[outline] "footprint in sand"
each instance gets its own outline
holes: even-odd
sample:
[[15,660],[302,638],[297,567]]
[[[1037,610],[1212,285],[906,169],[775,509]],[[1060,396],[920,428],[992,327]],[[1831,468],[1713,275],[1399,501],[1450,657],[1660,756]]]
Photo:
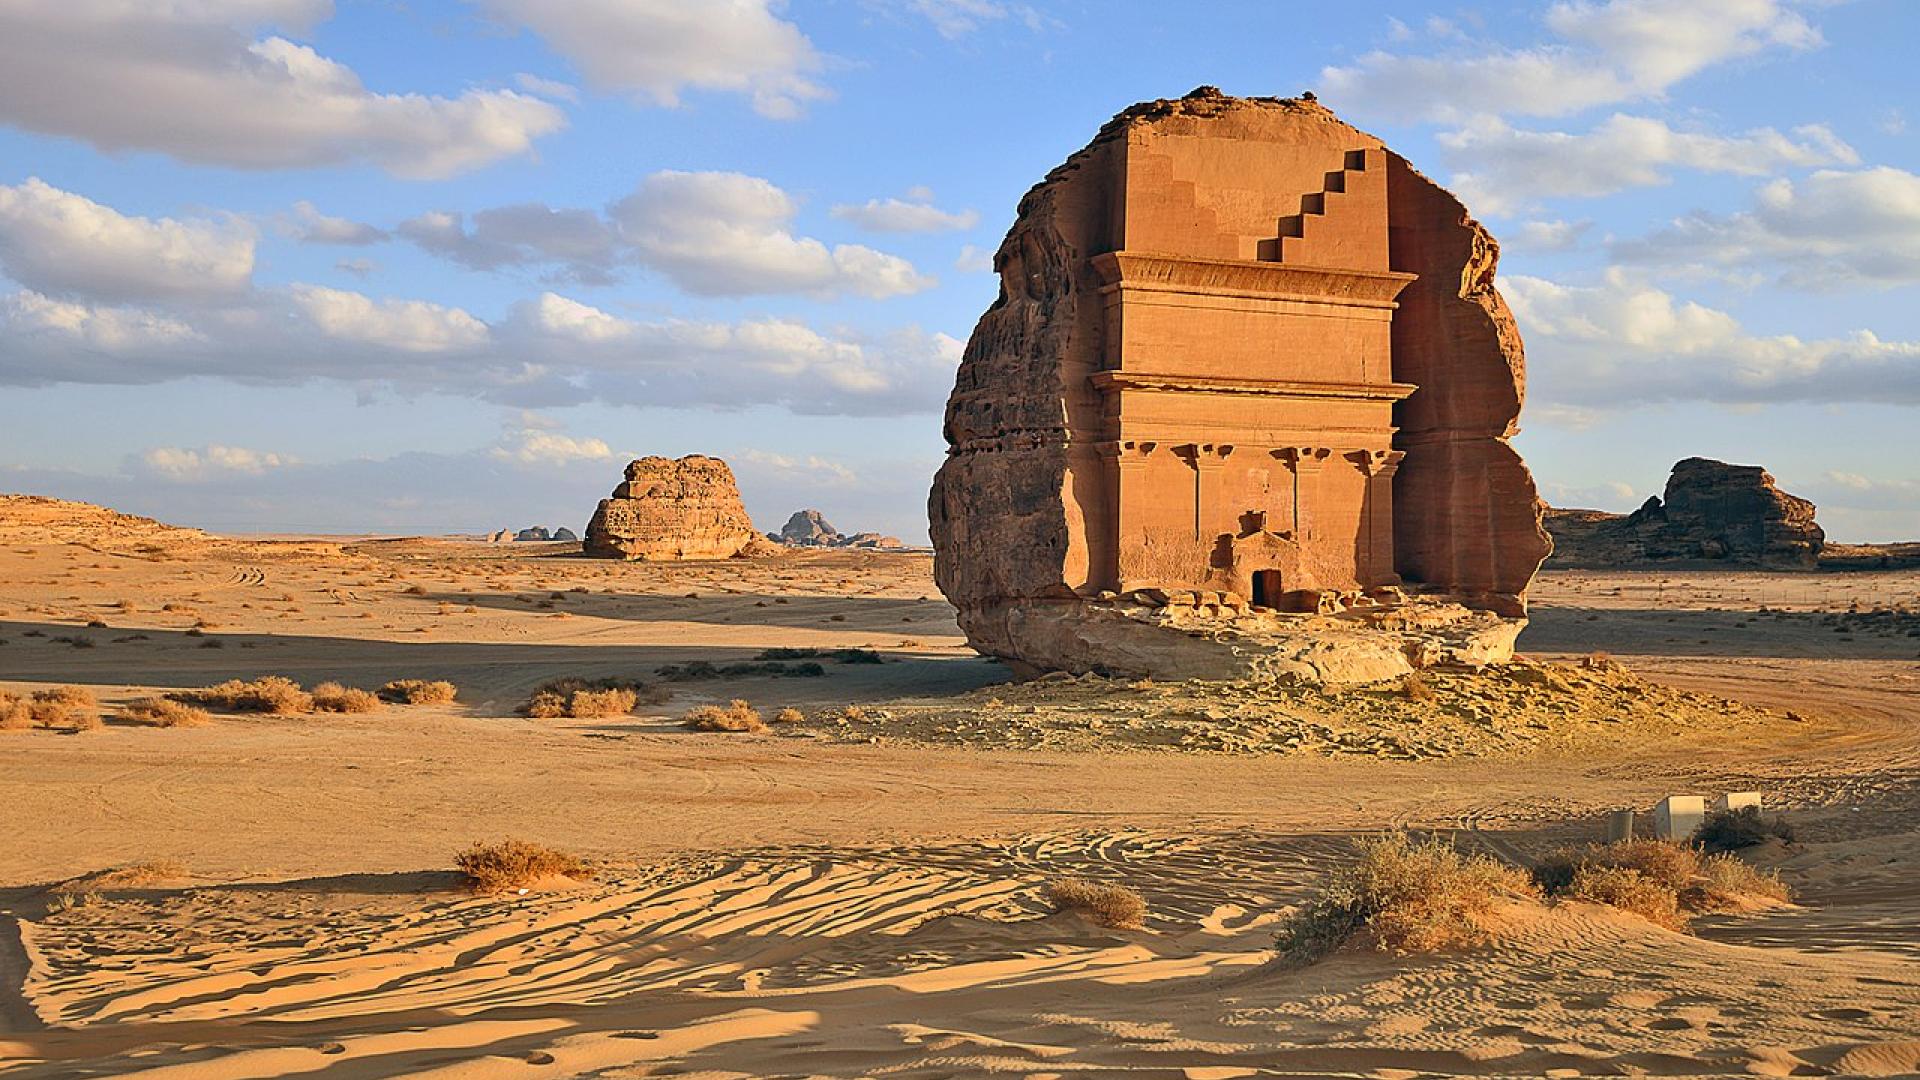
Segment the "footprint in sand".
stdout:
[[524,1059],[528,1064],[537,1065],[550,1065],[555,1063],[556,1059],[552,1054],[538,1051],[527,1053]]
[[1860,1021],[1872,1018],[1875,1014],[1870,1010],[1848,1007],[1840,1007],[1828,1009],[1817,1010],[1809,1014],[1813,1018],[1827,1020],[1850,1021]]
[[317,1052],[326,1055],[337,1055],[345,1053],[346,1049],[344,1044],[337,1042],[327,1042],[314,1047]]

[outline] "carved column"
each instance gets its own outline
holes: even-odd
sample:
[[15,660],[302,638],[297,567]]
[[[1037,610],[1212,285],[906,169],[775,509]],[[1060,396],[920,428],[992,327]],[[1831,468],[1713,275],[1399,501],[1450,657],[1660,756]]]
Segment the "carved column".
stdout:
[[1099,452],[1109,463],[1113,495],[1113,587],[1122,592],[1136,585],[1128,581],[1127,564],[1129,554],[1140,552],[1144,543],[1143,500],[1148,497],[1145,475],[1155,443],[1129,441],[1105,441],[1098,445]]
[[1396,581],[1397,577],[1394,567],[1392,481],[1405,452],[1394,450],[1358,450],[1347,454],[1366,478],[1362,524],[1366,562],[1357,575],[1362,584],[1371,585]]
[[1308,527],[1304,516],[1307,512],[1307,500],[1303,496],[1303,478],[1310,478],[1318,473],[1331,452],[1327,447],[1285,447],[1272,452],[1274,456],[1287,464],[1291,475],[1291,530],[1297,542],[1303,543],[1312,537],[1313,531]]

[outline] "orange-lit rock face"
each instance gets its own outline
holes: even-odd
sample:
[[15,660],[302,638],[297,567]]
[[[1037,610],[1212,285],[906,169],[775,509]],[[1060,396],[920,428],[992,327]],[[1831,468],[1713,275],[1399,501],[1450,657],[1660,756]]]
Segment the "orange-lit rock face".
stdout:
[[624,481],[616,487],[611,497],[600,502],[586,532],[583,551],[590,556],[643,560],[716,559],[751,553],[768,544],[754,528],[743,506],[732,472],[723,460],[700,455],[690,455],[676,460],[653,455],[632,461],[626,468]]
[[1046,644],[1021,641],[1038,605],[1082,602],[1104,592],[1207,590],[1264,607],[1297,611],[1398,582],[1433,587],[1485,608],[1515,615],[1547,546],[1531,478],[1507,443],[1519,411],[1523,363],[1519,338],[1491,282],[1497,247],[1456,201],[1370,137],[1310,101],[1237,100],[1201,90],[1184,99],[1130,108],[1029,194],[997,258],[1003,292],[970,339],[947,412],[948,455],[929,500],[938,578],[976,647],[1049,668]]

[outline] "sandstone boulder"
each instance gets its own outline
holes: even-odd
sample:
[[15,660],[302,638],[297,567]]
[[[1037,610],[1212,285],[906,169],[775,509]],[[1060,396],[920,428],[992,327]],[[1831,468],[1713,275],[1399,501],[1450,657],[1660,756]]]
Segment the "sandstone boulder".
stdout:
[[1715,561],[1788,569],[1816,568],[1826,537],[1815,520],[1815,504],[1780,490],[1773,476],[1759,466],[1734,465],[1698,457],[1682,460],[1673,467],[1662,497],[1650,497],[1639,509],[1626,516],[1588,510],[1553,510],[1546,517],[1555,542],[1554,564],[1596,567]]
[[713,559],[766,553],[778,549],[755,530],[743,506],[733,474],[724,460],[700,455],[690,455],[679,459],[651,456],[632,461],[611,497],[601,501],[587,529],[583,551],[590,556],[639,560]]
[[[1203,666],[1190,654],[1220,645],[1097,608],[1103,597],[1157,591],[1210,611],[1327,613],[1379,590],[1406,587],[1511,621],[1524,615],[1526,587],[1549,549],[1532,478],[1511,445],[1525,386],[1521,336],[1493,283],[1499,247],[1458,201],[1381,144],[1311,100],[1235,99],[1208,88],[1126,109],[1028,194],[995,257],[1001,292],[969,338],[945,416],[948,452],[928,500],[937,579],[974,648],[1034,669],[1171,675],[1261,667],[1241,656]],[[1102,658],[1109,631],[1123,631],[1128,644]]]

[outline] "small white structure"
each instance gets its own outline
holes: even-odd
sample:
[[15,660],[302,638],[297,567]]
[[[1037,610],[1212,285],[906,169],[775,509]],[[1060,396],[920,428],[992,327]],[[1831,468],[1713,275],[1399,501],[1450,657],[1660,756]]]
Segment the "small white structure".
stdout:
[[1762,795],[1758,792],[1747,791],[1728,793],[1716,798],[1715,809],[1723,811],[1735,811],[1751,807],[1758,812],[1762,807]]
[[1654,833],[1658,839],[1685,841],[1689,839],[1704,821],[1706,807],[1704,798],[1699,796],[1676,796],[1665,797],[1654,809]]
[[1634,836],[1636,813],[1633,809],[1613,810],[1608,816],[1606,839],[1608,843],[1618,843],[1631,840]]

